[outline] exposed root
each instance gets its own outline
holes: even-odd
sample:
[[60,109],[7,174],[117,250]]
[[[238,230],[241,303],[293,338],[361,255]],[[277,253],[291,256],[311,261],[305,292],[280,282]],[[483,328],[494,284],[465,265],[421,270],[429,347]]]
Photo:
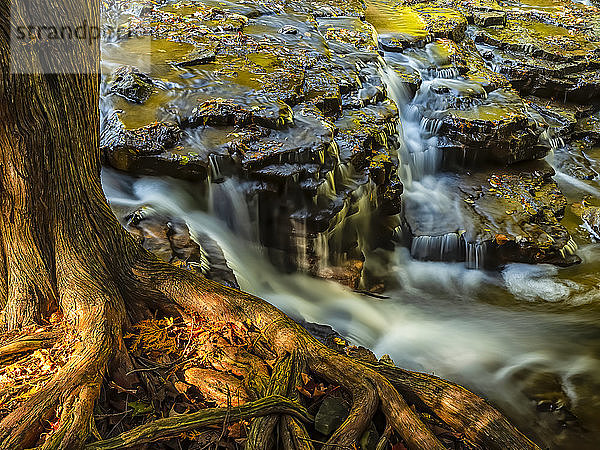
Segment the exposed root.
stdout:
[[[75,295],[66,298],[64,305],[70,305],[78,324],[78,343],[70,359],[49,378],[38,384],[21,404],[0,421],[0,449],[23,448],[36,445],[44,449],[68,449],[86,447],[92,449],[122,448],[184,436],[200,440],[199,430],[211,425],[222,424],[222,432],[215,438],[242,439],[247,449],[266,449],[273,445],[275,437],[288,450],[313,450],[311,436],[301,421],[313,421],[303,405],[303,396],[326,397],[339,388],[345,400],[351,399],[348,413],[322,447],[329,450],[355,447],[365,431],[378,418],[387,424],[378,448],[399,442],[411,449],[445,449],[442,443],[411,404],[433,414],[455,434],[463,434],[471,445],[508,449],[538,448],[509,424],[498,412],[467,390],[427,375],[416,374],[382,364],[371,364],[327,348],[291,319],[263,300],[205,279],[187,271],[151,261],[144,269],[136,271],[136,286],[147,286],[135,303],[122,302],[116,289],[110,301],[103,301],[101,294],[81,304]],[[56,343],[57,330],[13,339],[0,348],[0,358],[21,355]],[[176,317],[159,316],[136,323],[123,341],[121,329],[132,305],[138,305],[140,298],[147,299],[147,305],[174,303],[160,311],[179,311]],[[102,432],[95,431],[94,405],[100,396],[107,367],[113,368],[105,385],[113,393],[103,394],[105,405],[98,416]],[[99,441],[86,444],[93,429]],[[148,422],[149,413],[162,418]],[[206,408],[215,403],[223,408]]]
[[81,342],[69,361],[57,371],[51,379],[37,390],[18,408],[6,416],[0,423],[0,449],[8,449],[22,448],[35,443],[39,434],[40,424],[52,416],[59,402],[72,400],[73,407],[69,412],[64,410],[60,417],[65,423],[59,422],[58,430],[62,436],[61,442],[51,437],[49,444],[54,448],[77,448],[88,435],[80,429],[83,424],[83,431],[89,431],[89,421],[98,389],[107,365],[114,353],[120,330],[105,317],[104,309],[89,312],[90,316],[83,323],[84,328],[81,332]]
[[[378,399],[381,403],[381,408],[390,424],[408,444],[409,448],[422,449],[444,449],[442,445],[429,429],[425,426],[400,395],[385,378],[361,364],[317,344],[313,344],[308,359],[309,367],[315,372],[332,382],[339,384],[352,393],[354,405],[348,418],[328,443],[347,446],[351,446],[363,433],[376,410]],[[348,442],[347,435],[351,435],[354,439]]]
[[0,347],[0,366],[1,366],[20,356],[25,352],[29,352],[43,348],[48,348],[53,346],[56,342],[60,335],[61,334],[54,331],[46,332],[43,331],[38,333],[30,335],[20,336],[12,341]]
[[422,404],[443,421],[449,425],[458,433],[464,435],[465,439],[473,445],[492,450],[511,449],[539,449],[539,447],[516,429],[502,414],[481,398],[464,388],[454,383],[449,382],[429,374],[409,371],[391,365],[365,363],[387,378],[404,397],[417,404]]
[[[208,317],[254,324],[278,355],[283,356],[287,353],[295,353],[304,357],[311,371],[332,383],[342,386],[352,397],[352,407],[347,418],[335,433],[329,438],[326,448],[354,445],[365,430],[379,407],[385,416],[390,427],[401,437],[410,449],[443,449],[444,447],[432,432],[409,406],[396,388],[383,376],[375,370],[323,346],[298,325],[278,310],[261,299],[200,277],[192,273],[163,265],[158,265],[153,261],[147,261],[134,272],[158,295],[172,300],[183,307]],[[518,432],[520,440],[501,440],[504,449],[521,449],[519,443],[530,441]],[[496,431],[503,429],[508,422],[504,421]],[[468,426],[477,426],[472,417]],[[454,407],[460,409],[463,405],[454,403]],[[464,430],[466,423],[461,423]]]
[[62,406],[58,427],[46,440],[41,449],[68,449],[81,447],[85,442],[89,436],[93,425],[93,414],[95,402],[98,398],[102,375],[99,373],[96,378],[74,392],[69,400]]
[[[279,416],[275,415],[261,417],[253,421],[248,436],[245,447],[248,450],[267,450],[270,446],[270,442],[275,434],[274,431],[279,420]],[[292,388],[291,383],[294,374],[293,371],[294,355],[284,355],[276,364],[273,370],[267,391],[267,395],[278,395],[288,397]]]
[[313,450],[314,447],[306,429],[303,424],[298,421],[293,417],[285,414],[281,419],[281,432],[284,449],[289,450],[295,449],[298,450]]
[[256,324],[264,336],[278,354],[298,352],[306,358],[310,369],[329,381],[341,385],[352,395],[353,405],[348,417],[327,443],[330,448],[352,446],[365,430],[378,407],[378,401],[382,401],[382,409],[393,427],[411,447],[431,450],[444,448],[434,435],[421,421],[384,377],[354,361],[327,348],[317,341],[305,330],[278,310],[263,300],[188,272],[166,266],[158,267],[154,261],[149,261],[146,266],[137,271],[140,277],[144,277],[157,291],[184,307],[210,317]]
[[187,431],[197,430],[210,425],[222,423],[227,420],[231,422],[274,414],[288,414],[306,421],[312,420],[311,416],[298,404],[284,397],[278,396],[270,396],[253,402],[247,403],[239,407],[223,408],[209,408],[195,413],[176,416],[157,420],[133,429],[114,438],[96,442],[86,446],[86,450],[106,450],[124,448],[146,443],[154,442],[172,437],[176,437]]

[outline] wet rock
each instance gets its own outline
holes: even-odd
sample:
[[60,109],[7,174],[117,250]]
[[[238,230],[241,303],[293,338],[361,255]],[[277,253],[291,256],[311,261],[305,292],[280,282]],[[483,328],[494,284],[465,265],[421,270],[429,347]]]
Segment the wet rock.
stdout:
[[328,397],[323,400],[319,409],[315,417],[315,429],[319,432],[326,436],[329,436],[335,432],[348,416],[349,412],[349,406],[345,400],[340,397]]
[[556,411],[562,409],[568,409],[570,406],[570,401],[564,390],[560,378],[550,371],[523,369],[514,375],[522,385],[522,391],[528,398],[536,402],[537,408],[541,411]]
[[318,19],[319,30],[332,50],[339,54],[348,53],[354,51],[375,52],[378,45],[375,36],[375,31],[372,25],[357,18],[347,17],[336,17],[338,18]]
[[577,140],[571,142],[567,145],[557,148],[554,153],[553,158],[553,165],[560,171],[567,175],[579,180],[588,181],[596,180],[600,175],[600,169],[597,163],[599,155],[598,148],[583,140]]
[[285,103],[278,100],[272,103],[268,103],[260,105],[250,106],[243,105],[233,100],[217,98],[216,99],[204,101],[197,107],[192,112],[185,125],[191,127],[204,126],[208,125],[213,126],[238,126],[242,127],[254,124],[269,128],[276,129],[284,127],[292,122],[292,112],[290,107]]
[[108,118],[101,132],[100,141],[100,147],[106,151],[113,152],[120,150],[129,150],[141,154],[157,154],[175,146],[179,142],[181,135],[181,130],[176,124],[166,123],[155,123],[142,127],[134,129],[127,129],[121,120],[120,114],[116,113]]
[[468,24],[466,19],[458,10],[440,7],[431,7],[416,5],[412,7],[404,6],[394,6],[388,5],[389,11],[378,11],[373,15],[373,19],[380,33],[379,42],[382,48],[389,52],[400,52],[411,47],[421,47],[437,38],[445,38],[460,42],[465,36],[465,32]]
[[[525,103],[514,91],[503,89],[496,90],[478,102],[469,101],[469,96],[477,95],[477,89],[465,92],[456,92],[451,85],[445,90],[441,90],[437,93],[451,96],[453,103],[462,98],[461,103],[469,102],[475,105],[468,109],[462,108],[458,105],[444,111],[431,113],[424,109],[422,127],[447,137],[460,145],[443,147],[443,166],[448,167],[458,166],[465,167],[472,167],[483,164],[507,164],[544,157],[549,148],[538,143],[540,130],[536,130],[534,124],[530,123]],[[465,84],[460,85],[464,90]]]
[[593,235],[596,239],[600,239],[600,207],[586,207],[581,214],[581,217],[584,223],[589,229]]
[[380,212],[385,216],[392,216],[400,213],[402,209],[402,205],[401,196],[404,190],[404,186],[398,177],[392,174],[389,175],[389,179],[382,187],[384,188],[378,188],[378,199]]
[[290,34],[294,35],[298,34],[299,30],[297,27],[291,25],[287,25],[281,28],[280,28],[279,32],[282,34]]
[[454,205],[449,205],[444,217],[439,215],[439,211],[432,216],[428,212],[429,206],[421,204],[418,196],[405,198],[405,221],[413,237],[411,253],[421,259],[466,261],[468,267],[483,267],[494,268],[510,262],[539,263],[550,263],[560,265],[569,265],[580,261],[574,254],[576,247],[565,227],[561,223],[567,202],[552,177],[554,170],[543,161],[532,161],[511,166],[449,177],[445,181],[450,196],[457,195],[462,201]]
[[342,342],[346,343],[346,340],[330,326],[306,321],[299,317],[294,317],[294,320],[307,330],[310,334],[322,343],[334,350],[339,351],[341,346],[335,342]]
[[332,74],[318,70],[307,71],[304,81],[304,84],[302,89],[306,100],[313,103],[327,116],[334,116],[340,113],[342,108],[342,101],[340,87],[337,78]]
[[584,139],[588,142],[593,145],[600,143],[600,112],[596,112],[596,113],[586,117],[579,119],[574,127],[573,138],[578,139]]
[[206,64],[212,62],[216,61],[216,53],[211,50],[206,50],[202,51],[195,51],[186,56],[184,60],[178,61],[174,61],[173,64],[181,67],[194,66]]
[[[249,128],[236,134],[234,140],[228,144],[229,152],[238,154],[242,168],[258,175],[262,179],[266,179],[269,175],[269,170],[264,168],[270,166],[284,164],[324,164],[329,147],[333,137],[332,127],[310,107],[297,107],[294,116],[294,125],[282,130],[273,130],[257,127]],[[272,166],[272,171],[286,172],[293,168],[288,166],[280,170]],[[293,170],[289,175],[294,175]]]
[[460,188],[463,193],[463,200],[480,225],[477,231],[467,231],[465,238],[468,242],[488,242],[486,250],[494,263],[504,264],[510,261],[536,263],[545,262],[561,265],[569,265],[580,261],[574,254],[576,247],[565,228],[560,222],[564,215],[566,201],[552,177],[554,172],[546,163],[536,161],[504,169],[498,169],[486,174],[471,175],[461,180]]
[[600,241],[600,206],[598,206],[598,199],[588,195],[586,195],[582,200],[571,205],[571,211],[581,218],[582,226],[587,232],[586,234],[594,240],[592,241]]
[[206,277],[231,287],[240,288],[233,272],[228,266],[224,254],[216,241],[206,234],[202,233],[193,238],[185,221],[160,214],[150,208],[141,208],[126,215],[122,220],[127,230],[136,237],[143,246],[164,261],[199,272]]
[[380,436],[374,424],[371,422],[366,430],[361,437],[359,441],[360,449],[363,450],[375,450],[379,441]]
[[426,28],[433,38],[446,38],[458,42],[462,40],[465,36],[465,32],[468,24],[466,17],[455,9],[435,7],[415,7],[415,9],[424,23]]
[[339,265],[332,266],[323,268],[316,273],[321,278],[335,281],[352,289],[356,289],[359,287],[364,263],[362,260],[348,260]]
[[373,352],[367,348],[360,346],[356,346],[350,345],[345,348],[345,352],[347,356],[353,359],[357,359],[363,361],[367,363],[377,363],[377,358]]
[[127,129],[121,121],[120,114],[116,113],[107,119],[100,136],[100,148],[110,151],[121,150],[131,150],[138,153],[149,154],[154,154],[159,153],[176,145],[179,141],[181,137],[181,130],[176,124],[159,122],[134,129]]
[[408,96],[413,97],[421,85],[422,81],[419,71],[403,62],[397,62],[389,57],[387,60],[388,66],[392,68],[405,88],[408,94]]
[[543,58],[547,60],[567,62],[580,60],[592,57],[598,53],[598,47],[585,36],[574,33],[570,33],[564,28],[532,21],[518,20],[509,20],[504,28],[495,28],[482,31],[477,34],[476,41],[485,43],[501,50]]
[[124,66],[119,68],[114,72],[110,92],[120,96],[132,102],[141,104],[145,103],[152,94],[155,88],[152,79],[147,75],[141,72],[136,68],[129,66]]
[[205,180],[208,176],[209,170],[208,161],[194,152],[181,151],[177,149],[170,151],[166,151],[156,154],[142,154],[126,149],[119,149],[114,151],[110,151],[105,154],[105,162],[116,169],[140,175],[144,175],[171,176],[175,178],[190,180]]
[[473,20],[474,24],[481,27],[500,26],[504,26],[506,22],[506,13],[503,11],[493,11],[495,10],[487,11],[483,10],[473,11]]
[[367,157],[373,154],[376,149],[389,147],[388,138],[395,133],[398,121],[398,109],[392,102],[387,101],[376,105],[366,107],[359,110],[346,110],[339,119],[335,122],[336,132],[335,140],[338,145],[341,162],[351,161],[356,167],[365,167]]
[[379,43],[383,49],[389,52],[401,52],[406,49],[414,46],[421,47],[433,39],[426,27],[426,23],[416,10],[407,6],[393,5],[390,3],[387,10],[381,10],[377,9],[368,17],[369,21],[377,27],[379,34]]
[[562,26],[543,22],[542,18],[529,17],[509,19],[503,28],[497,27],[487,28],[478,32],[475,39],[481,46],[482,50],[493,48],[497,49],[493,64],[499,68],[499,72],[507,76],[514,87],[522,93],[574,102],[594,102],[600,97],[600,75],[595,63],[600,55],[600,45],[588,32],[569,29],[570,24],[566,23]]
[[[367,174],[363,174],[354,177],[345,184],[333,188],[326,180],[323,184],[329,192],[325,195],[317,195],[316,203],[306,205],[293,212],[290,217],[295,225],[294,237],[303,241],[302,246],[307,248],[301,250],[308,255],[315,253],[318,260],[318,250],[328,257],[328,252],[322,252],[324,249],[316,247],[329,246],[326,236],[320,234],[334,228],[339,223],[344,222],[348,215],[358,210],[349,211],[349,205],[354,205],[357,200],[366,197],[370,197],[370,193],[375,191],[375,186],[371,184]],[[319,262],[322,267],[327,267],[329,260],[324,261],[310,261],[306,268],[310,267]],[[356,237],[354,233],[349,232],[343,239],[352,239]],[[375,203],[375,198],[371,198],[371,203]],[[342,232],[342,226],[338,231]]]
[[509,81],[503,74],[491,69],[486,61],[482,57],[472,40],[466,39],[459,44],[446,40],[441,42],[449,52],[452,65],[457,69],[459,73],[464,74],[464,78],[475,83],[479,84],[489,93],[497,89],[509,87]]
[[[554,136],[566,137],[570,137],[574,130],[580,116],[584,110],[576,105],[568,104],[530,96],[525,99],[530,108],[530,113],[533,118],[541,123],[545,123],[552,131]],[[556,142],[552,147],[556,147],[560,146],[560,142]]]
[[188,179],[205,179],[208,174],[208,162],[206,158],[195,152],[184,149],[180,144],[182,132],[178,125],[162,122],[158,122],[142,127],[134,129],[127,129],[121,121],[119,114],[115,114],[107,120],[101,131],[100,146],[105,163],[117,169],[137,174],[156,175],[165,175]]

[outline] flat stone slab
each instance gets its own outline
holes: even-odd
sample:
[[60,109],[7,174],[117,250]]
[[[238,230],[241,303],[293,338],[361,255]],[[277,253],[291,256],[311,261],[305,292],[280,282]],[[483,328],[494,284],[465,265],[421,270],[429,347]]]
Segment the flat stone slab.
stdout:
[[419,193],[405,195],[405,221],[412,238],[412,255],[421,259],[466,261],[469,266],[480,268],[494,268],[512,262],[537,263],[550,263],[560,265],[569,265],[580,261],[574,254],[576,247],[565,227],[561,223],[567,202],[552,177],[555,171],[544,161],[534,161],[501,168],[497,168],[475,173],[450,176],[444,181],[449,199],[459,199],[454,203],[443,206],[429,207]]

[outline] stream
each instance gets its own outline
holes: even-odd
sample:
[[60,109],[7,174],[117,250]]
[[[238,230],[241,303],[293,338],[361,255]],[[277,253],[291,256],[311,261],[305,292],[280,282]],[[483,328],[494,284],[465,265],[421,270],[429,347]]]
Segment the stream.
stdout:
[[[515,103],[511,91],[486,91],[480,82],[464,79],[459,71],[446,68],[441,47],[429,44],[404,53],[382,51],[378,61],[378,75],[386,87],[387,97],[397,105],[400,119],[391,137],[396,140],[397,176],[405,187],[402,195],[403,211],[420,226],[436,232],[408,237],[402,226],[395,227],[395,246],[385,251],[385,259],[378,256],[382,252],[364,250],[371,272],[385,261],[386,287],[377,297],[362,294],[339,283],[302,273],[304,263],[298,254],[298,270],[281,270],[261,238],[256,202],[249,201],[243,181],[234,176],[220,181],[218,164],[206,180],[183,180],[165,176],[133,175],[106,166],[101,177],[106,195],[119,218],[141,207],[186,220],[192,235],[207,234],[219,244],[242,289],[265,299],[293,317],[329,325],[354,344],[368,347],[379,357],[388,354],[400,367],[427,372],[460,383],[492,402],[524,432],[552,449],[596,449],[600,438],[600,246],[584,228],[578,216],[568,208],[562,223],[570,232],[582,263],[565,267],[548,264],[505,263],[498,269],[489,268],[485,242],[460,236],[477,236],[478,229],[463,212],[463,199],[453,191],[458,176],[444,166],[440,122],[451,108],[481,117],[505,114]],[[588,201],[600,200],[599,178],[579,179],[561,165],[566,146],[551,126],[546,139],[551,150],[545,160],[555,169],[554,179],[570,205],[589,195]],[[370,1],[366,18],[382,36],[399,28],[420,30],[420,24],[388,7],[388,2]],[[105,44],[103,67],[108,72],[127,61],[119,46]],[[311,249],[324,262],[335,260],[327,243],[336,240],[330,236],[312,241]],[[367,219],[373,210],[364,204],[353,224],[368,234]],[[398,73],[418,73],[421,83],[413,92]],[[552,2],[523,1],[523,8],[552,9]],[[102,109],[105,118],[114,108],[104,86]],[[200,153],[221,137],[203,137],[196,142]],[[141,115],[130,115],[127,119],[130,126],[140,126],[148,122]],[[328,188],[334,191],[345,180],[335,171]],[[468,100],[471,110],[456,106],[456,98]],[[152,64],[162,67],[161,56],[151,52]],[[170,91],[165,88],[156,102],[163,101]],[[168,86],[174,75],[160,77]],[[592,168],[599,162],[590,157]],[[359,232],[359,248],[364,248]],[[189,77],[183,83],[195,83]]]

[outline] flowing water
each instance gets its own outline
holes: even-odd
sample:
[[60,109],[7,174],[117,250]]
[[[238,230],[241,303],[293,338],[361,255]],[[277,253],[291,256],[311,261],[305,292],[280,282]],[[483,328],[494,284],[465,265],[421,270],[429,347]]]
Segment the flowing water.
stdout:
[[[192,231],[207,233],[220,244],[243,289],[266,299],[293,316],[314,322],[328,324],[354,342],[370,348],[378,355],[389,354],[397,364],[407,368],[429,372],[462,383],[491,400],[523,427],[549,443],[565,442],[560,448],[593,448],[599,432],[596,414],[600,405],[600,320],[600,290],[596,284],[600,246],[592,245],[581,248],[578,253],[584,260],[580,266],[560,270],[552,266],[509,265],[499,274],[467,269],[462,263],[423,262],[412,259],[407,249],[398,247],[394,257],[394,275],[402,288],[387,292],[389,299],[380,300],[354,293],[334,282],[320,280],[301,274],[282,275],[269,261],[266,251],[257,244],[244,239],[245,233],[230,227],[231,219],[248,213],[233,202],[230,209],[220,218],[200,208],[194,194],[200,187],[172,179],[134,178],[105,169],[102,177],[106,193],[117,212],[145,205],[186,220]],[[562,432],[552,413],[537,413],[535,403],[524,395],[535,374],[550,378],[557,378],[571,401],[571,411],[591,430],[585,434],[577,430]]]
[[[256,206],[247,202],[238,182],[230,178],[221,183],[191,183],[168,178],[134,177],[104,168],[103,185],[112,206],[119,215],[144,205],[186,220],[192,232],[208,234],[219,243],[243,290],[265,298],[294,317],[330,325],[354,343],[370,348],[379,356],[388,353],[399,366],[431,373],[461,383],[490,400],[524,430],[549,447],[565,449],[594,449],[600,441],[600,341],[600,245],[579,239],[577,254],[584,260],[580,265],[562,269],[548,265],[508,264],[501,272],[482,271],[486,248],[464,242],[457,233],[414,239],[411,248],[397,246],[392,255],[391,286],[382,300],[362,295],[334,283],[299,274],[282,274],[270,261],[267,250],[259,245],[255,226]],[[454,178],[441,172],[435,114],[424,117],[420,110],[439,111],[449,108],[429,93],[431,88],[442,84],[477,99],[488,95],[476,84],[458,79],[458,74],[448,70],[428,71],[425,62],[441,57],[430,45],[412,56],[384,55],[384,59],[401,58],[401,63],[419,72],[424,82],[413,99],[383,59],[381,70],[389,95],[400,108],[399,143],[399,175],[405,186],[403,201],[406,208],[416,208],[419,216],[433,223],[461,223],[455,198],[445,188]],[[582,191],[600,199],[600,187],[594,181],[584,182],[559,171],[556,178],[569,200],[580,199]],[[371,2],[368,19],[382,31],[395,25],[385,17],[385,7]],[[440,256],[465,251],[466,262],[423,262],[414,258],[439,252]],[[536,406],[537,401],[548,398],[565,403],[576,419],[563,411],[546,411]],[[214,165],[212,178],[218,178],[218,164]],[[569,214],[565,220],[577,220]],[[413,23],[417,33],[420,23]]]

